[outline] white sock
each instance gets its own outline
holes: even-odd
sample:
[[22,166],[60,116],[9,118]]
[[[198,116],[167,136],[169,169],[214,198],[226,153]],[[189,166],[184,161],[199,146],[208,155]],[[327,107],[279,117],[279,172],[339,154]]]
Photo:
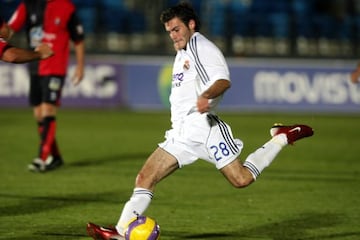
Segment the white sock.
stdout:
[[116,226],[116,230],[122,235],[124,235],[127,226],[130,220],[131,220],[139,215],[142,215],[145,211],[149,205],[151,201],[153,196],[152,192],[146,189],[142,188],[135,188],[131,197],[124,207],[118,222]]
[[287,143],[287,138],[285,134],[281,134],[274,136],[271,140],[266,143],[260,148],[248,156],[244,163],[244,166],[247,167],[252,174],[255,180],[267,166],[269,166],[283,147],[288,144]]

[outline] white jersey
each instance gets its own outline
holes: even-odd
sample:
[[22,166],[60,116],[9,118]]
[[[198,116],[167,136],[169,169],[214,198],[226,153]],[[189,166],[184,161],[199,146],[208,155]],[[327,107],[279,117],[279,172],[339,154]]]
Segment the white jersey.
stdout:
[[211,100],[210,107],[210,111],[206,113],[201,113],[197,111],[197,103],[198,97],[218,80],[222,79],[230,81],[228,66],[221,51],[211,42],[197,31],[191,38],[185,50],[178,50],[173,67],[172,87],[170,96],[172,129],[168,130],[165,135],[166,140],[158,145],[177,159],[179,167],[191,164],[199,159],[210,162],[220,169],[235,160],[240,153],[243,145],[241,141],[233,138],[231,127],[215,115],[215,109],[223,95]]
[[[229,70],[223,55],[219,49],[210,41],[198,32],[194,33],[186,47],[186,50],[183,49],[178,51],[175,60],[173,67],[172,86],[170,97],[171,109],[171,116],[172,128],[177,128],[185,116],[194,111],[196,111],[196,105],[199,94],[200,95],[212,85],[216,80],[223,79],[230,81]],[[214,111],[222,96],[220,96],[211,100],[211,108],[209,112],[214,112]]]

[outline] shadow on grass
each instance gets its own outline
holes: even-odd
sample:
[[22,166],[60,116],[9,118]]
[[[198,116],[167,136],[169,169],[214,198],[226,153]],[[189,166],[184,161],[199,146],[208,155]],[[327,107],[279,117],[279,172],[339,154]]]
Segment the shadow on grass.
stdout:
[[305,213],[298,217],[293,219],[284,219],[283,221],[262,225],[248,229],[244,228],[235,232],[204,233],[194,234],[190,234],[164,231],[161,235],[170,239],[214,239],[218,240],[255,239],[289,240],[303,240],[326,239],[343,239],[347,236],[347,239],[360,239],[360,231],[347,232],[322,234],[313,235],[307,231],[325,228],[331,228],[335,229],[338,224],[342,223],[343,216],[339,214],[327,213]]
[[144,162],[150,154],[150,152],[145,152],[147,153],[131,153],[114,155],[105,157],[91,158],[86,158],[78,160],[74,162],[68,163],[66,163],[66,166],[75,167],[84,167],[88,166],[99,165],[117,162],[121,161],[122,162],[126,161],[127,162],[129,161],[140,160]]
[[352,172],[346,171],[333,171],[332,173],[320,171],[312,170],[276,170],[271,169],[267,173],[268,178],[274,180],[298,181],[303,182],[305,181],[310,182],[316,182],[320,181],[327,182],[335,181],[338,182],[340,181],[345,183],[350,182],[359,181],[358,175],[358,171],[356,169]]
[[[209,229],[209,233],[189,233],[163,230],[161,234],[161,240],[201,240],[211,239],[214,240],[251,240],[256,239],[289,240],[311,240],[320,239],[324,240],[339,239],[359,239],[360,233],[355,231],[351,232],[340,232],[332,231],[332,233],[312,234],[306,231],[324,228],[331,228],[336,229],[337,225],[343,222],[342,220],[343,216],[339,214],[327,213],[306,213],[296,218],[290,219],[284,219],[283,221],[266,224],[250,228],[245,228],[230,232],[215,232]],[[30,239],[45,240],[52,239],[56,240],[79,239],[89,238],[86,234],[85,225],[72,225],[70,222],[61,226],[57,226],[42,230],[35,230]],[[28,239],[30,238],[8,238],[12,240]]]
[[[97,193],[87,194],[72,195],[62,196],[29,196],[16,194],[6,193],[0,193],[0,198],[12,198],[18,200],[16,205],[10,206],[0,206],[0,217],[9,216],[14,216],[28,214],[33,214],[43,212],[50,211],[71,206],[81,205],[85,203],[96,202],[105,203],[103,204],[111,203],[115,204],[128,199],[128,195],[121,196],[119,192],[101,192],[103,193],[95,192]],[[113,197],[116,196],[116,199]]]
[[87,239],[92,239],[87,235],[86,230],[86,223],[82,225],[70,226],[69,228],[70,223],[65,225],[55,227],[51,227],[43,229],[34,230],[33,234],[29,234],[21,236],[5,238],[8,240],[25,240],[23,239],[30,240],[66,240]]

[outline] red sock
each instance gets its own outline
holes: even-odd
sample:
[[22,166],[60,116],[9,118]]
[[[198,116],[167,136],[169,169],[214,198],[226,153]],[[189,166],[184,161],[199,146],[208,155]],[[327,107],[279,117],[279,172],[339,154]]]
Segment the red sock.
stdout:
[[[54,137],[53,144],[51,146],[51,155],[55,158],[61,158],[61,154],[56,140]],[[38,132],[40,136],[40,138],[42,138],[43,128],[44,130],[43,123],[44,122],[38,122]]]
[[53,143],[54,143],[56,130],[56,121],[55,117],[51,116],[47,117],[45,117],[42,124],[43,126],[41,137],[41,142],[39,152],[39,156],[44,162],[47,159],[51,152]]

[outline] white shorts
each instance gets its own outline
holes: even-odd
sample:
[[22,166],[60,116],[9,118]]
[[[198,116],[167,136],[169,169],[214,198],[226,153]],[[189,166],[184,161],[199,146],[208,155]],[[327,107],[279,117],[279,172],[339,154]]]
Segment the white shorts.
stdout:
[[211,114],[202,114],[195,112],[185,117],[182,126],[177,129],[168,130],[165,135],[166,140],[158,145],[160,147],[172,155],[177,159],[180,168],[183,166],[191,164],[199,159],[202,159],[214,164],[218,170],[235,160],[239,155],[243,147],[242,141],[238,139],[234,139],[232,133],[230,126],[216,116]]

